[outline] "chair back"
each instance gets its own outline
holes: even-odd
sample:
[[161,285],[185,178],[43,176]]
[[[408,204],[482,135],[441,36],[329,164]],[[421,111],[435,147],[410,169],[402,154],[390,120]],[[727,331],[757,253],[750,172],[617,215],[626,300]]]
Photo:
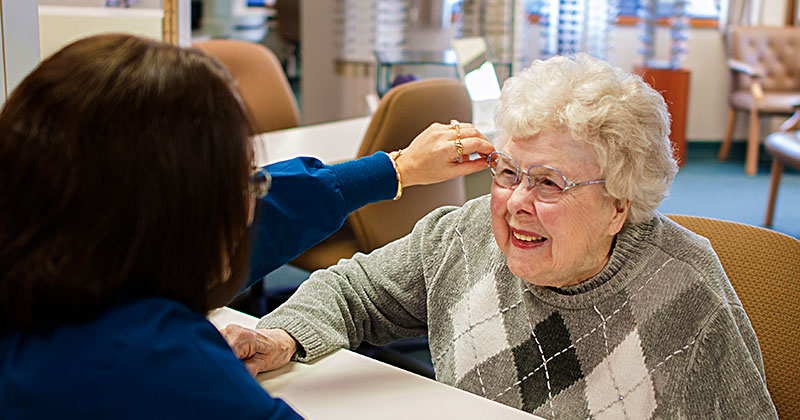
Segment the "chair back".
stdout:
[[[378,151],[388,152],[406,147],[417,135],[434,122],[447,123],[452,119],[465,122],[471,122],[472,112],[470,98],[463,84],[454,79],[432,78],[401,84],[390,90],[381,100],[372,117],[357,156],[366,156]],[[462,177],[436,184],[405,188],[401,200],[371,204],[352,214],[348,219],[361,251],[367,252],[408,234],[419,219],[436,208],[447,205],[462,205],[465,201],[465,190]]]
[[[764,91],[795,91],[800,90],[800,27],[778,26],[739,26],[731,29],[729,51],[729,58],[745,63],[759,70],[761,74],[759,80]],[[751,77],[743,73],[737,73],[734,78],[734,90],[747,89],[753,82]]]
[[800,291],[800,241],[778,232],[754,226],[733,222],[695,216],[668,215],[672,220],[709,240],[720,261],[750,320],[760,344],[766,376],[767,386],[780,418],[800,418],[800,400],[796,399],[797,387],[800,382]]
[[[800,126],[800,111],[797,111],[793,116],[781,125],[781,131],[770,134],[766,137],[764,144],[766,149],[772,156],[773,160],[770,172],[770,182],[766,212],[763,224],[767,227],[772,227],[778,190],[784,170],[785,165],[796,169],[800,169],[800,131],[797,131]],[[791,190],[786,193],[792,194]]]
[[192,45],[222,63],[237,82],[237,89],[245,104],[250,121],[252,135],[299,126],[300,116],[298,105],[285,74],[276,56],[266,47],[260,44],[230,39],[216,39],[196,43]]

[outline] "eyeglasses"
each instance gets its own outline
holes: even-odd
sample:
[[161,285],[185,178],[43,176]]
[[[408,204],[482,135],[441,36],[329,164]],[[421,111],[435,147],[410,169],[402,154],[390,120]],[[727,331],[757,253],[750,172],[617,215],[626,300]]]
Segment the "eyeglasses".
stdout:
[[267,194],[271,185],[271,176],[265,169],[258,167],[253,167],[253,173],[249,180],[249,185],[248,192],[257,199],[263,199]]
[[521,169],[513,158],[501,152],[493,152],[487,156],[488,167],[493,176],[495,183],[502,188],[512,188],[521,181],[521,174],[527,175],[528,186],[534,193],[537,200],[541,202],[552,203],[558,201],[567,190],[584,185],[601,184],[606,180],[596,180],[577,183],[567,179],[561,171],[545,165],[532,165],[527,171]]

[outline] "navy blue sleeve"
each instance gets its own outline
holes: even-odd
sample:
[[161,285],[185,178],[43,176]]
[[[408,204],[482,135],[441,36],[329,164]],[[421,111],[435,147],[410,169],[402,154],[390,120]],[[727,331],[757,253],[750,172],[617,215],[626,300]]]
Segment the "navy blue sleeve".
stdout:
[[[209,322],[206,326],[198,325],[193,327],[194,351],[187,351],[184,356],[192,367],[183,373],[183,387],[186,391],[172,390],[172,397],[176,400],[174,405],[170,405],[170,409],[177,408],[175,416],[166,416],[173,418],[224,418],[228,416],[239,419],[292,420],[302,419],[285,401],[271,397],[250,375],[241,361],[237,359],[217,330]],[[187,409],[187,404],[178,404],[182,401],[189,401],[203,395],[207,401],[194,403],[192,409]]]
[[[144,405],[164,418],[213,419],[228,418],[262,420],[299,420],[303,418],[284,401],[271,397],[249,373],[241,362],[233,353],[215,327],[206,321],[186,324],[181,332],[174,332],[172,339],[163,336],[149,345],[156,348],[153,354],[158,363],[141,366],[141,372],[150,377],[139,382],[146,384],[138,389],[155,395],[137,402],[151,401]],[[129,390],[125,395],[136,395],[136,390]],[[130,416],[141,418],[146,416]]]
[[397,180],[391,161],[386,153],[378,152],[373,155],[335,165],[325,165],[315,158],[302,157],[269,165],[265,167],[272,177],[272,185],[268,195],[261,201],[257,222],[257,233],[251,256],[251,273],[249,285],[254,283],[270,272],[291,260],[338,230],[350,213],[370,203],[393,198],[396,194]]

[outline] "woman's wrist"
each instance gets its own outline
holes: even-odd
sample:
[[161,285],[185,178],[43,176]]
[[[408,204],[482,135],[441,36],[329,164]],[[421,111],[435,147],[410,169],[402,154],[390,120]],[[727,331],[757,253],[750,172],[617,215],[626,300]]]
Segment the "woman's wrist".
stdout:
[[272,328],[268,329],[260,329],[254,330],[265,338],[264,344],[260,349],[267,354],[271,354],[274,359],[273,363],[268,363],[267,370],[271,370],[281,366],[291,360],[298,348],[298,344],[294,337],[286,331],[280,328]]
[[279,335],[282,337],[283,342],[281,347],[284,349],[285,353],[288,357],[286,358],[290,361],[297,351],[298,343],[294,337],[286,331],[282,329],[278,329],[282,334]]

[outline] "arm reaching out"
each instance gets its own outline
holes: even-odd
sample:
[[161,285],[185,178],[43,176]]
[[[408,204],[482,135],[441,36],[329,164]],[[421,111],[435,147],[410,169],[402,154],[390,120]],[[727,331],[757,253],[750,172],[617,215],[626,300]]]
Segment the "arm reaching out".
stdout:
[[[339,229],[350,212],[370,203],[394,198],[397,191],[397,177],[389,156],[381,153],[334,165],[325,165],[313,158],[298,158],[266,166],[272,177],[272,185],[269,193],[261,202],[257,239],[252,249],[250,285],[278,267],[289,261]],[[450,125],[434,123],[417,136],[395,161],[404,187],[436,183],[486,169],[486,162],[482,159],[471,161],[464,159],[459,163],[455,139],[461,137],[463,157],[475,152],[484,156],[495,150],[491,142],[470,123],[459,123],[459,133]]]

